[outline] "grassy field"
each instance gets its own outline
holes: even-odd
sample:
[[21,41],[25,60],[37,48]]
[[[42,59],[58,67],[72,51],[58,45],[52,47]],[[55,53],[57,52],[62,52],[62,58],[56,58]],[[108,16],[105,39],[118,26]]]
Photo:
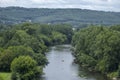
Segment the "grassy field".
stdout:
[[0,80],[2,79],[3,80],[11,80],[11,73],[6,73],[2,72],[1,74],[0,72]]

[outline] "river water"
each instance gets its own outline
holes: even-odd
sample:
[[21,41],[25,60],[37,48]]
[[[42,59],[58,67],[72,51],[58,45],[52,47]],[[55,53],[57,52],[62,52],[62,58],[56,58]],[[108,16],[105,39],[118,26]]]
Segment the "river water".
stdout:
[[78,66],[77,64],[73,63],[74,57],[72,55],[70,50],[71,46],[69,45],[60,45],[52,47],[51,47],[50,51],[46,53],[47,55],[48,61],[49,59],[49,64],[44,68],[44,72],[45,74],[43,76],[44,80],[107,80],[104,76],[98,73],[89,72],[89,71]]

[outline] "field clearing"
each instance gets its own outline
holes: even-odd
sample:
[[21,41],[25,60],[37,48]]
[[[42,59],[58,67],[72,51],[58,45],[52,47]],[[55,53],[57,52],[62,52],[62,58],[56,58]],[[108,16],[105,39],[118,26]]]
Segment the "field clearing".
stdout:
[[3,80],[11,80],[11,73],[7,73],[4,72],[0,73],[0,80],[2,79]]

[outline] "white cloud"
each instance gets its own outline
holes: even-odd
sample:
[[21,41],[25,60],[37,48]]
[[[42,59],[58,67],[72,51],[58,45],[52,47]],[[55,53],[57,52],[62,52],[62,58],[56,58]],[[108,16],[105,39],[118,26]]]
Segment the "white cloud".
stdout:
[[3,6],[4,6],[15,3],[17,1],[15,0],[0,0],[0,5]]
[[119,12],[118,11],[120,12],[120,0],[0,0],[0,7],[14,6],[29,7],[30,9],[30,7],[34,8],[32,7],[36,8],[34,7],[39,8],[80,8],[87,9],[98,10],[111,11],[115,11]]
[[30,0],[34,3],[40,4],[39,3],[41,4],[42,3],[57,3],[59,1],[53,0]]

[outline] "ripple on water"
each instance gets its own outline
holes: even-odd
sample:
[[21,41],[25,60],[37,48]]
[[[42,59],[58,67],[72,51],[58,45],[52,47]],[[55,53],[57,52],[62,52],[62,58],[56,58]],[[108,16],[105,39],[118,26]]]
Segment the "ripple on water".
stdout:
[[49,52],[47,52],[47,55],[46,55],[50,63],[44,68],[44,70],[45,76],[44,74],[42,79],[45,80],[106,80],[105,77],[97,73],[93,73],[88,71],[88,70],[80,68],[77,64],[73,63],[74,57],[72,55],[70,50],[71,46],[72,45],[56,45],[58,46],[51,47]]

